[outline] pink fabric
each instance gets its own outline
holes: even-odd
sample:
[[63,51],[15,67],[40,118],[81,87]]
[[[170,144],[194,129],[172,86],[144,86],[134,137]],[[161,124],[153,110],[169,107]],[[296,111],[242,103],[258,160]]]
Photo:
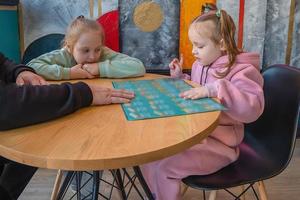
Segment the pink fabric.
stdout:
[[204,140],[200,143],[180,153],[170,157],[141,166],[142,171],[146,181],[157,200],[176,200],[181,199],[180,194],[180,185],[181,179],[187,176],[195,174],[202,175],[213,173],[233,162],[239,157],[239,150],[238,146],[241,142],[244,136],[244,127],[243,123],[248,123],[256,120],[262,114],[264,107],[264,97],[262,88],[263,84],[263,79],[259,71],[259,55],[255,53],[242,53],[237,56],[236,62],[227,76],[221,79],[217,79],[217,72],[222,72],[228,60],[227,56],[223,56],[218,59],[210,66],[202,66],[197,61],[193,63],[191,80],[207,87],[210,97],[217,97],[228,110],[222,112],[219,121],[219,126]]

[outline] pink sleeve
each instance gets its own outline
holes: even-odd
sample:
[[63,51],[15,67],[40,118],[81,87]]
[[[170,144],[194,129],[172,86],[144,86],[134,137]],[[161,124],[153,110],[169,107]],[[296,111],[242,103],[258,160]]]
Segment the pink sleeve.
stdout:
[[235,120],[245,123],[249,123],[254,121],[260,116],[263,111],[264,107],[264,96],[262,88],[263,84],[263,79],[259,71],[252,66],[249,66],[238,71],[232,76],[230,80],[225,79],[218,79],[217,81],[204,85],[207,87],[208,91],[210,97],[217,97],[221,102],[228,110],[224,112],[229,116]]
[[191,76],[185,73],[183,73],[180,78],[181,79],[187,80],[191,80]]

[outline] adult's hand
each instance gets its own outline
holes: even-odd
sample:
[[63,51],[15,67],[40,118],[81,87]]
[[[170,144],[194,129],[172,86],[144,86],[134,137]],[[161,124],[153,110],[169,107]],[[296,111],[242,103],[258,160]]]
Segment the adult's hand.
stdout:
[[23,71],[19,73],[16,79],[16,84],[19,85],[29,84],[32,85],[48,85],[48,84],[45,80],[45,79],[38,75],[30,71]]
[[92,92],[93,96],[93,100],[92,105],[102,105],[109,104],[122,103],[126,103],[130,102],[130,100],[134,98],[134,93],[129,91],[124,90],[120,90],[102,87],[97,85],[88,84]]

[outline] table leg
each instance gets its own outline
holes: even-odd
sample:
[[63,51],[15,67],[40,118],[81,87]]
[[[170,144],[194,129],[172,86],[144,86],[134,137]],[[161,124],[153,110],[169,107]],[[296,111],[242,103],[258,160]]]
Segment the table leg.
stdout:
[[139,166],[135,166],[133,167],[136,177],[137,175],[137,177],[147,196],[149,200],[154,200],[154,198],[145,180],[144,179],[144,178],[140,169]]
[[92,199],[94,200],[98,200],[99,183],[99,171],[93,171],[93,190]]
[[114,172],[117,183],[118,186],[121,192],[121,196],[123,200],[126,200],[127,198],[127,196],[125,190],[124,185],[121,174],[119,169],[115,170],[112,171]]
[[81,188],[81,182],[82,172],[75,172],[76,174],[76,188],[77,192],[76,190],[77,194],[77,200],[81,200],[81,190],[80,192]]
[[74,171],[71,171],[67,172],[67,174],[61,187],[57,196],[57,200],[62,200],[64,197],[71,182],[71,180],[74,175]]

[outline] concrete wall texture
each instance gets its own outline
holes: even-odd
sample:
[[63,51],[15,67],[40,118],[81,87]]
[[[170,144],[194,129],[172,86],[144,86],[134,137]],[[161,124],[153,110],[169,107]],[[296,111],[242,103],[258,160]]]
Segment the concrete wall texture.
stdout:
[[[286,1],[278,0],[245,0],[244,35],[243,46],[245,51],[252,51],[259,52],[261,56],[261,67],[265,67],[274,64],[281,63],[285,63],[290,9],[291,0]],[[61,0],[52,1],[44,0],[21,0],[24,7],[23,15],[24,19],[25,48],[34,40],[44,35],[51,33],[63,33],[70,21],[79,15],[89,16],[89,6],[88,1],[76,0],[69,1]],[[291,59],[290,65],[300,67],[300,1],[296,0],[294,29],[293,36]],[[217,0],[218,7],[227,11],[233,18],[236,24],[238,24],[239,8],[239,0]],[[117,0],[112,1],[102,0],[102,8],[105,10],[113,8],[114,10],[118,5]],[[168,1],[166,1],[152,0],[160,3]],[[95,10],[98,8],[95,0]],[[177,1],[179,8],[179,1]],[[178,17],[176,14],[174,17]],[[160,67],[163,69],[166,67]],[[138,0],[133,2],[138,2]]]
[[[245,0],[244,34],[243,44],[246,51],[255,51],[260,53],[261,57],[261,67],[264,67],[279,63],[284,65],[287,45],[288,28],[290,13],[290,9],[291,1],[273,0]],[[293,37],[291,59],[290,65],[300,68],[300,7],[300,1],[296,0],[294,29],[293,33]],[[225,0],[219,0],[217,3],[218,7],[227,11],[233,17],[236,24],[238,24],[239,6],[239,1]]]

